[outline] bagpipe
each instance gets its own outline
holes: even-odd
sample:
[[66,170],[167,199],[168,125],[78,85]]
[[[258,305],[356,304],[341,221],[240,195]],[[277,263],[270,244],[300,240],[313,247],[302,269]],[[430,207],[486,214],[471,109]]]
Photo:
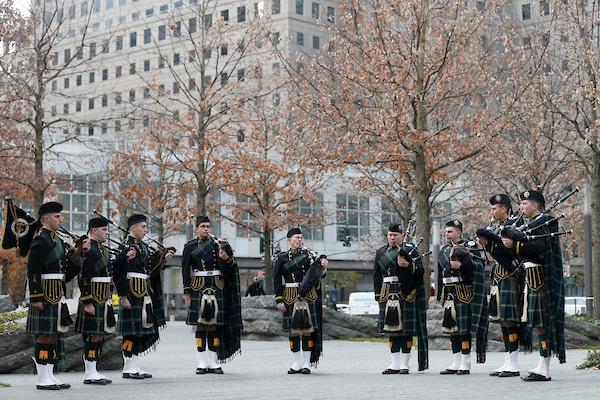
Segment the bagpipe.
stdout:
[[[166,247],[159,242],[147,235],[144,238],[157,245],[158,248],[151,245],[152,244],[145,243],[150,252],[150,256],[156,260],[155,265],[149,272],[150,275],[162,262],[162,259],[167,252],[170,251],[175,254],[177,248],[170,246]],[[138,254],[141,254],[141,250],[137,244],[129,244],[125,242],[119,242],[111,238],[112,242],[118,245],[120,250],[119,253],[121,255],[126,253],[132,249]],[[111,225],[126,235],[124,241],[129,233],[127,230],[107,217],[101,214],[98,210],[94,209],[93,213],[99,217],[104,219]]]
[[552,211],[557,207],[562,204],[568,199],[580,191],[581,190],[577,187],[558,199],[549,207],[545,209],[537,216],[530,221],[517,226],[516,224],[522,218],[517,218],[513,224],[507,226],[500,232],[501,236],[520,241],[534,240],[539,238],[554,237],[572,233],[572,230],[559,231],[536,235],[532,233],[541,228],[550,226],[552,224],[565,217],[564,213],[556,217],[552,215]]
[[210,233],[208,233],[209,237],[218,245],[219,249],[219,250],[223,250],[230,258],[232,258],[234,253],[232,247],[227,239],[219,237]]
[[399,247],[399,256],[408,257],[407,261],[414,263],[419,260],[427,256],[432,254],[432,251],[430,250],[423,253],[419,253],[419,246],[424,240],[423,236],[419,238],[416,243],[409,242],[410,236],[412,231],[416,229],[416,221],[411,219],[410,219],[404,232],[403,239]]
[[[8,197],[5,200],[4,224],[2,240],[2,248],[7,249],[18,248],[21,257],[25,257],[28,255],[32,239],[42,226],[38,219],[34,218],[21,208],[13,203],[12,198]],[[80,247],[83,241],[89,237],[86,235],[77,236],[61,226],[56,233],[64,239],[69,238],[73,241],[73,247]],[[114,255],[118,254],[117,250],[101,244],[99,245]]]
[[483,237],[490,241],[502,244],[502,238],[509,238],[513,240],[522,241],[534,240],[540,238],[555,237],[567,234],[572,234],[572,230],[559,231],[535,235],[534,232],[544,227],[547,227],[564,218],[565,214],[554,216],[550,213],[557,207],[581,190],[577,186],[576,188],[559,198],[549,207],[545,209],[537,216],[528,222],[517,225],[522,219],[523,213],[520,211],[509,218],[511,222],[502,227],[498,235],[489,229],[478,229],[475,236]]

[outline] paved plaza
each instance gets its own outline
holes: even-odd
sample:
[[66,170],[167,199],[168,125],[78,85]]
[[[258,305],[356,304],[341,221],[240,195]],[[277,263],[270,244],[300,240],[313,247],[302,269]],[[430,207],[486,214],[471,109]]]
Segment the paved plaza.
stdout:
[[[288,376],[286,372],[291,362],[287,341],[267,342],[246,341],[242,343],[242,355],[224,366],[225,375],[195,375],[195,359],[191,329],[180,322],[171,322],[163,334],[158,350],[143,358],[141,367],[155,375],[153,379],[141,381],[122,380],[119,370],[106,373],[115,382],[108,386],[83,385],[82,380],[83,373],[63,373],[60,378],[72,384],[72,389],[54,392],[42,392],[34,389],[35,376],[31,375],[0,375],[0,382],[12,385],[0,390],[0,400],[29,400],[34,395],[43,395],[44,399],[162,400],[175,399],[328,399],[437,399],[441,400],[462,399],[494,400],[499,399],[596,399],[600,390],[600,371],[579,371],[574,368],[586,356],[586,351],[577,350],[567,351],[567,364],[559,365],[554,358],[551,365],[552,381],[547,383],[526,383],[517,378],[492,378],[487,374],[502,362],[503,353],[488,353],[488,361],[485,365],[474,364],[470,376],[440,376],[439,371],[448,365],[450,351],[431,351],[430,356],[430,370],[416,373],[416,352],[411,360],[411,375],[381,376],[389,360],[386,343],[330,341],[324,343],[325,353],[318,368],[309,376]],[[520,357],[522,370],[536,366],[537,354]],[[512,392],[510,397],[503,392],[509,388]]]

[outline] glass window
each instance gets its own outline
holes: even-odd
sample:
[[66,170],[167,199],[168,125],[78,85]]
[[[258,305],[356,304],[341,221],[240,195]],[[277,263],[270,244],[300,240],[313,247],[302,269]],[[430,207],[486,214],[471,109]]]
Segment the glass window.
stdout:
[[80,16],[83,17],[87,16],[88,12],[88,5],[87,1],[82,1],[80,5]]
[[320,49],[320,37],[318,36],[313,36],[313,43],[312,47],[317,50]]
[[166,4],[162,5],[161,5],[159,9],[161,14],[169,12],[168,11],[168,5]]
[[240,224],[236,224],[236,236],[241,237],[258,237],[258,231],[260,231],[260,228],[257,223],[254,214],[258,213],[258,206],[250,198],[243,196],[237,196],[237,202],[238,208],[241,212],[241,219]]
[[281,12],[281,0],[272,0],[272,14],[275,15],[280,14]]
[[327,7],[327,20],[332,23],[336,22],[335,21],[335,8],[333,7]]
[[145,30],[144,28],[144,44],[149,44],[151,41],[151,30],[150,28],[146,28]]
[[196,17],[192,17],[194,18],[189,18],[188,23],[188,33],[195,33],[197,28],[197,21]]
[[220,14],[222,19],[225,21],[229,21],[229,10],[225,9],[227,10],[221,10]]
[[312,18],[317,20],[319,19],[320,5],[320,4],[316,2],[312,2],[311,7],[311,14]]
[[304,0],[295,0],[295,11],[297,15],[304,15]]
[[305,240],[323,240],[323,195],[320,193],[316,193],[318,199],[310,202],[302,200],[298,203],[298,212],[302,214],[306,215],[304,222],[300,225],[304,236]]
[[159,41],[165,40],[166,36],[166,26],[164,25],[160,25],[158,28],[158,37]]
[[546,16],[550,15],[550,6],[548,0],[540,0],[540,11],[542,16]]
[[240,6],[242,7],[237,7],[237,21],[238,23],[245,22],[246,20],[246,10],[245,6]]
[[521,5],[522,20],[524,21],[532,19],[531,18],[531,5],[532,4],[529,3]]
[[137,45],[137,32],[131,32],[130,35],[130,47],[136,47]]
[[369,197],[349,194],[338,194],[336,198],[336,220],[338,229],[337,236],[338,240],[344,240],[346,236],[350,236],[355,240],[360,240],[369,236]]

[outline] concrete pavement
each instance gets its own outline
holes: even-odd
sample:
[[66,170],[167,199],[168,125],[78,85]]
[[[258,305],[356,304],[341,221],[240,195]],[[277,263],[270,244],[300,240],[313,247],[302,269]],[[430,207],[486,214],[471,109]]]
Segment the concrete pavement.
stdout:
[[[0,375],[0,382],[10,384],[9,388],[0,388],[0,400],[28,400],[40,394],[45,399],[101,399],[105,400],[142,399],[266,399],[404,399],[408,398],[449,400],[454,399],[504,399],[509,397],[505,392],[510,389],[512,399],[564,400],[597,398],[600,387],[600,371],[579,371],[574,368],[586,356],[586,351],[572,350],[567,352],[567,364],[559,365],[555,358],[551,363],[552,381],[545,383],[525,383],[519,378],[492,378],[487,374],[501,363],[504,353],[488,353],[487,364],[474,364],[470,376],[441,376],[438,372],[449,364],[450,351],[430,351],[430,370],[416,373],[416,355],[414,351],[410,364],[411,374],[384,376],[380,373],[389,363],[387,344],[364,342],[330,341],[324,343],[324,354],[319,366],[310,376],[286,375],[292,360],[287,341],[275,342],[246,341],[242,343],[242,355],[224,366],[225,375],[195,375],[194,338],[190,328],[179,322],[170,322],[168,328],[161,333],[162,339],[157,351],[142,358],[142,368],[154,375],[152,379],[141,381],[123,380],[119,371],[104,373],[114,381],[112,385],[103,386],[83,385],[81,373],[61,373],[61,379],[72,384],[72,389],[53,392],[42,392],[34,388],[35,377],[31,375]],[[520,364],[523,372],[537,364],[537,354],[520,355]]]

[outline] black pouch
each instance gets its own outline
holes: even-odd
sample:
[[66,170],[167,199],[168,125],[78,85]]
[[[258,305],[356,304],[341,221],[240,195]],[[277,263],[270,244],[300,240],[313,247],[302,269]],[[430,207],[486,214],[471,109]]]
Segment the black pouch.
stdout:
[[457,324],[454,316],[452,311],[453,309],[453,305],[444,307],[444,314],[442,323],[442,327],[451,330],[457,328]]
[[64,326],[72,326],[73,322],[69,312],[68,307],[66,303],[61,303],[60,306],[60,311],[61,325]]
[[114,314],[114,310],[112,305],[108,305],[107,308],[106,323],[107,327],[112,328],[116,326],[116,320]]
[[150,304],[146,304],[146,323],[151,324],[154,322],[154,319],[152,305]]

